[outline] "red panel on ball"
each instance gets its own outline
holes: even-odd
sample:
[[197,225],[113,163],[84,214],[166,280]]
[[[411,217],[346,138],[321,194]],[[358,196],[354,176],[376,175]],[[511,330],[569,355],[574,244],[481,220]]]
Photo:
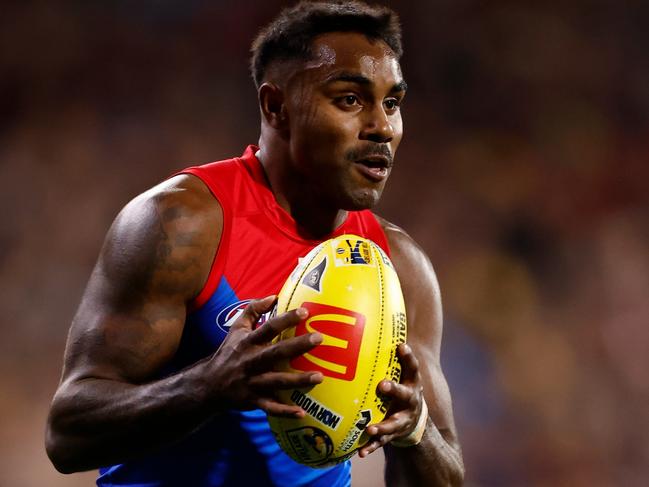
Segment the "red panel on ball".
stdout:
[[306,302],[301,305],[309,311],[309,316],[296,326],[295,337],[311,332],[320,332],[324,337],[323,343],[305,354],[291,360],[290,364],[292,368],[304,371],[318,371],[329,377],[350,381],[355,377],[365,322],[365,316],[354,311],[319,303]]

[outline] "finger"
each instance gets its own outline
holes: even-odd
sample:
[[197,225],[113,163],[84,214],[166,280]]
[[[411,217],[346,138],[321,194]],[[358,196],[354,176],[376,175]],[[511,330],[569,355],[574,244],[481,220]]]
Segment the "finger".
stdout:
[[413,408],[417,407],[418,390],[409,385],[396,383],[395,381],[383,380],[377,386],[378,393],[397,400]]
[[246,369],[251,374],[257,374],[272,370],[275,364],[283,360],[289,360],[305,353],[321,343],[324,337],[319,333],[308,333],[308,334],[280,341],[274,344],[264,348],[250,361]]
[[323,379],[322,373],[318,372],[297,373],[295,372],[266,372],[266,373],[250,378],[250,386],[258,390],[265,390],[272,391],[278,389],[287,389],[309,387],[321,383]]
[[395,435],[406,433],[412,426],[412,419],[410,415],[405,412],[398,412],[381,421],[382,422],[371,425],[367,428],[366,432],[373,437],[377,437]]
[[251,330],[263,314],[269,311],[272,307],[277,298],[275,295],[271,295],[264,298],[253,300],[245,307],[243,312],[236,320],[230,329],[242,327]]
[[257,406],[269,415],[284,417],[300,418],[305,416],[304,410],[298,406],[283,404],[271,398],[260,398],[257,402]]
[[419,362],[412,349],[406,342],[399,345],[397,351],[402,368],[401,377],[401,382],[413,382],[417,380],[419,369]]
[[297,324],[308,316],[308,311],[304,308],[300,308],[284,313],[269,320],[262,326],[258,328],[250,335],[249,340],[253,343],[259,344],[269,342],[283,331]]
[[364,445],[358,452],[359,457],[364,458],[370,454],[377,450],[387,443],[380,438],[374,438]]

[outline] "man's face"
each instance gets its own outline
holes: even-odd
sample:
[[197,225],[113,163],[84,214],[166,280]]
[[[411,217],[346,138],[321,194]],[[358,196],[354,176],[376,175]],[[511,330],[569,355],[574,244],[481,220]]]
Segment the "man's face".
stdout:
[[303,191],[309,191],[325,205],[338,209],[356,210],[373,207],[378,201],[391,170],[393,158],[402,136],[402,124],[400,104],[405,94],[405,86],[398,62],[389,47],[382,41],[370,41],[364,35],[356,33],[328,33],[317,37],[313,43],[313,58],[292,76],[285,87],[287,114],[289,118],[289,137],[290,157]]

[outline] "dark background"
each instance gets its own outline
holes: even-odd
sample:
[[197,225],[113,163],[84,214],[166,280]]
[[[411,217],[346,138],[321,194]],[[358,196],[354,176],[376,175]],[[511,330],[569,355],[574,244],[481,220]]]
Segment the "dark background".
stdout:
[[[649,165],[649,1],[575,0],[561,2],[442,0],[390,2],[403,18],[405,50],[403,69],[410,88],[404,107],[405,136],[379,213],[406,229],[425,249],[439,273],[446,313],[442,362],[450,384],[468,472],[467,486],[641,486],[649,479]],[[45,415],[59,377],[66,332],[107,229],[114,216],[129,199],[184,166],[239,155],[246,144],[257,141],[259,125],[255,91],[247,73],[248,47],[255,33],[285,1],[97,1],[59,2],[26,0],[0,3],[0,323],[0,486],[91,485],[93,474],[62,477],[48,464],[42,444]],[[380,454],[355,477],[355,485],[374,485]]]

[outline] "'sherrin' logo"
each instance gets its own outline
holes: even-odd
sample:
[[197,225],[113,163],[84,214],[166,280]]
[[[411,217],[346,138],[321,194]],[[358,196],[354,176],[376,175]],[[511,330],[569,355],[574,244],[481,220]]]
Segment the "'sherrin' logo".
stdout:
[[304,276],[302,283],[307,286],[320,293],[321,289],[320,284],[325,271],[327,265],[327,261],[326,256],[319,264]]
[[309,310],[309,316],[296,326],[295,337],[311,332],[320,332],[323,336],[323,342],[312,350],[291,360],[290,364],[292,368],[304,371],[319,371],[326,376],[352,382],[355,376],[365,323],[365,315],[349,310],[320,303],[304,302],[301,306]]

